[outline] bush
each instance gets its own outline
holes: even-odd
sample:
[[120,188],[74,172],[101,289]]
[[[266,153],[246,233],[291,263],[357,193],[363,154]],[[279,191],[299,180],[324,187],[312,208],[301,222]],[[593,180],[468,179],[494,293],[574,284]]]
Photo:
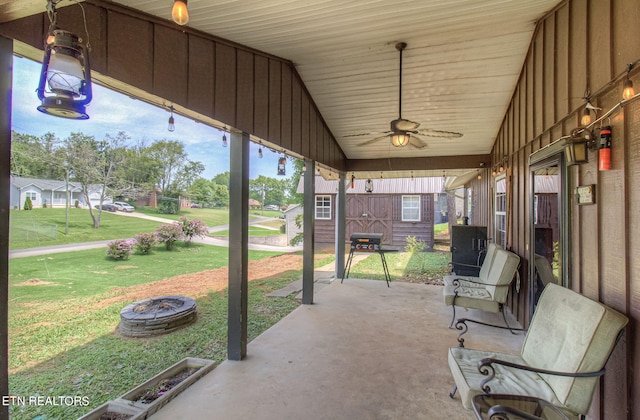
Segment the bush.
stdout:
[[134,245],[136,249],[140,254],[147,255],[151,253],[151,247],[157,243],[157,238],[156,234],[152,233],[141,233],[134,236]]
[[74,203],[74,207],[76,208],[80,208],[80,204],[79,200],[76,199]]
[[158,200],[158,213],[163,214],[180,214],[180,203],[178,199],[172,198],[162,198]]
[[198,219],[189,220],[185,217],[180,217],[180,221],[179,224],[181,227],[184,239],[186,244],[189,245],[195,236],[203,238],[208,232],[208,228],[206,224],[202,221]]
[[29,196],[27,196],[25,200],[24,207],[23,205],[24,210],[32,210],[33,206],[32,202]]
[[133,252],[132,247],[132,242],[125,240],[116,240],[107,244],[107,256],[113,259],[118,260],[128,260],[129,256]]
[[405,251],[411,253],[424,252],[427,248],[426,243],[423,241],[418,239],[414,236],[409,236],[407,237],[406,238],[406,242]]
[[183,238],[183,233],[182,229],[181,224],[177,223],[171,224],[163,224],[159,226],[156,230],[156,236],[159,243],[164,243],[167,250],[173,250],[175,242]]

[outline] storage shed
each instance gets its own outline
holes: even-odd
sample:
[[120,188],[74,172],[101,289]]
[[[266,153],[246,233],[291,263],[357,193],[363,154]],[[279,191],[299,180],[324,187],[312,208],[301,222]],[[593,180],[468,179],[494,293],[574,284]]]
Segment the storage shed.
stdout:
[[[395,248],[405,247],[407,236],[414,236],[432,248],[434,244],[434,204],[443,189],[443,182],[441,177],[423,178],[356,179],[346,181],[346,229],[345,242],[349,242],[349,238],[354,232],[375,233],[383,233],[383,244]],[[320,243],[333,243],[335,236],[335,220],[338,185],[338,180],[326,179],[316,174],[315,185],[315,242]],[[298,193],[304,193],[304,179],[301,178],[297,189]]]

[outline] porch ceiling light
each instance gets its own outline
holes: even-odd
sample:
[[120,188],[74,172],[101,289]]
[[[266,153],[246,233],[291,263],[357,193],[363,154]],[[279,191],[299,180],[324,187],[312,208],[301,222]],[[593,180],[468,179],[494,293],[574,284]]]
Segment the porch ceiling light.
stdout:
[[189,21],[189,15],[187,5],[187,0],[174,0],[174,4],[172,10],[172,20],[179,25],[186,25]]
[[392,134],[391,138],[391,142],[393,146],[398,147],[404,147],[408,145],[409,143],[410,135],[407,131],[397,130]]
[[41,112],[58,117],[81,120],[89,118],[85,108],[92,99],[92,90],[88,47],[82,44],[82,39],[70,32],[58,28],[56,21],[56,14],[54,4],[49,1],[48,12],[51,22],[45,43],[45,49],[38,87],[36,91],[42,104],[36,108]]
[[373,191],[373,183],[371,179],[367,179],[365,183],[365,192],[370,193],[374,192]]

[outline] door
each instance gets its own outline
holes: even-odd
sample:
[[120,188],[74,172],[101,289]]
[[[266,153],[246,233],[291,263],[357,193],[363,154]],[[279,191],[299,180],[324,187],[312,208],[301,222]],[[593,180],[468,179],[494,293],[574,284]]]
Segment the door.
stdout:
[[383,233],[383,244],[392,244],[392,202],[390,196],[382,195],[349,195],[346,199],[346,241],[349,241],[350,236],[354,233],[358,232],[367,233]]
[[565,168],[562,160],[557,157],[552,158],[531,166],[531,202],[532,206],[531,216],[530,273],[530,294],[533,304],[531,308],[532,313],[543,289],[548,283],[554,283],[567,287],[566,263],[565,259],[567,244],[565,240],[565,226],[563,222],[566,196],[565,189]]

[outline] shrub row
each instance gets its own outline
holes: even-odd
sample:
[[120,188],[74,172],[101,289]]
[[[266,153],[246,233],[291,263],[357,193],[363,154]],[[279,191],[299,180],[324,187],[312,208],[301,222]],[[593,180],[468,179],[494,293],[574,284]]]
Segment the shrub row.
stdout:
[[208,228],[203,221],[196,219],[189,220],[185,217],[181,217],[179,222],[159,225],[154,233],[142,233],[135,235],[133,241],[120,239],[108,243],[107,248],[107,256],[116,260],[126,260],[134,251],[134,247],[141,255],[146,255],[150,254],[152,247],[157,243],[164,243],[166,250],[172,250],[176,242],[184,239],[186,247],[190,245],[194,237],[205,237],[208,232]]

